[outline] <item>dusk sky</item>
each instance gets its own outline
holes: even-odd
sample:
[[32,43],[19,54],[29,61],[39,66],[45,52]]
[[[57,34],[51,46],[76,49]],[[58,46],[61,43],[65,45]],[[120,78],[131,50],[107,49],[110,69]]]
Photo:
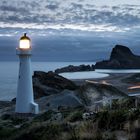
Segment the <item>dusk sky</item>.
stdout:
[[60,0],[1,0],[0,3],[0,60],[16,60],[15,49],[18,45],[18,40],[23,33],[27,32],[30,37],[31,37],[32,41],[34,60],[42,61],[94,61],[104,59],[108,57],[112,48],[115,44],[119,44],[126,45],[132,49],[135,53],[140,55],[140,0],[64,0],[66,1]]

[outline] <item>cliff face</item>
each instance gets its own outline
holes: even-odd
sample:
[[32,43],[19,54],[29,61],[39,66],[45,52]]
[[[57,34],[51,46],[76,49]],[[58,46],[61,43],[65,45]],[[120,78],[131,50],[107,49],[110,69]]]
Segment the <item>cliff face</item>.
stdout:
[[120,45],[116,45],[113,49],[111,53],[110,58],[109,60],[104,60],[96,63],[95,66],[96,69],[139,69],[140,67],[140,56],[134,55],[128,47]]

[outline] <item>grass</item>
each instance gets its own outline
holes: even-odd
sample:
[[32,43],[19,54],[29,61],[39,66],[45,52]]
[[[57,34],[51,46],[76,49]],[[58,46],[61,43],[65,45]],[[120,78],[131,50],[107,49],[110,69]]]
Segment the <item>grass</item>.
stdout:
[[[139,119],[140,121],[140,110],[139,108],[135,109],[129,107],[134,103],[132,102],[128,98],[125,100],[121,100],[115,101],[115,107],[111,110],[104,110],[98,113],[97,113],[95,117],[88,120],[83,120],[81,115],[85,112],[84,108],[79,108],[67,110],[59,110],[63,117],[63,121],[49,121],[56,112],[50,111],[48,111],[42,114],[37,115],[37,116],[30,120],[28,119],[24,119],[13,116],[7,115],[3,115],[0,119],[0,140],[47,140],[45,139],[54,140],[54,139],[61,140],[116,140],[116,135],[115,131],[125,131],[128,133],[124,128],[126,124],[131,122],[131,124],[134,124],[134,122]],[[15,126],[19,125],[20,127],[18,128]],[[129,131],[130,135],[133,132]],[[135,129],[134,125],[133,126],[133,130]],[[118,106],[119,103],[122,106]],[[128,127],[132,127],[132,125],[131,126]]]
[[35,121],[41,121],[39,122],[50,120],[48,119],[52,119],[51,118],[54,113],[55,112],[50,110],[42,114],[40,114],[33,119]]

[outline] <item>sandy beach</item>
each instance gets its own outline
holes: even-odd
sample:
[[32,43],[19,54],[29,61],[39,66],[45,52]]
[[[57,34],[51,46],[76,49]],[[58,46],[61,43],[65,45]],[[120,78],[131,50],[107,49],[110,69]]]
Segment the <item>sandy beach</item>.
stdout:
[[130,90],[129,88],[134,87],[132,86],[137,86],[140,84],[138,83],[134,83],[136,84],[132,83],[124,82],[123,80],[130,77],[134,75],[134,73],[109,73],[108,72],[109,76],[102,78],[98,78],[82,79],[83,80],[79,79],[73,80],[76,84],[81,85],[85,83],[86,82],[99,83],[104,84],[108,84],[113,86],[117,88],[127,94],[131,94],[138,93],[140,92],[140,86],[138,89],[137,87]]

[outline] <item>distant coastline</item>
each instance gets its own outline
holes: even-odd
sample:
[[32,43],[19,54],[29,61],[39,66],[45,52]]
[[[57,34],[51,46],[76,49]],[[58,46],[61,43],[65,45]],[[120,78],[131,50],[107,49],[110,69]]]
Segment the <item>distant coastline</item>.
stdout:
[[96,64],[87,65],[85,64],[77,66],[71,65],[69,65],[65,67],[58,68],[54,71],[57,73],[74,72],[78,72],[91,71],[95,71],[97,69],[109,69],[120,70],[125,69],[123,70],[130,69],[140,69],[140,56],[138,56],[132,53],[130,49],[128,47],[121,45],[116,45],[112,50],[111,55],[110,53],[110,58],[107,60],[100,61],[95,63]]

